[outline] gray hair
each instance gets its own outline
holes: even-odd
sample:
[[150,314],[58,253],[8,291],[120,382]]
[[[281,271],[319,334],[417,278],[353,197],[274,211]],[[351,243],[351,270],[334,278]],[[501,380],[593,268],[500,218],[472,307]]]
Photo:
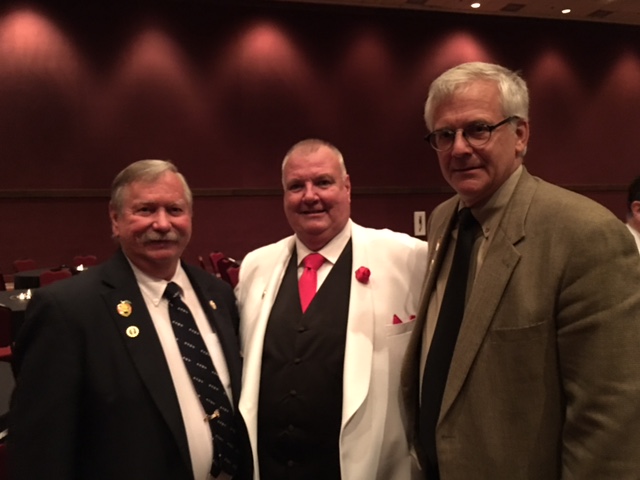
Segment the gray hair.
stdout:
[[439,105],[448,99],[457,91],[476,81],[487,81],[495,83],[498,88],[501,102],[502,112],[505,117],[516,116],[524,120],[528,120],[529,99],[528,89],[525,81],[519,74],[499,65],[480,62],[470,62],[459,65],[448,70],[435,79],[429,89],[428,97],[425,105],[424,114],[425,121],[429,130],[433,130],[434,112]]
[[163,174],[169,172],[175,173],[183,185],[186,199],[189,209],[192,210],[192,204],[193,200],[192,193],[184,177],[173,163],[165,160],[149,159],[134,162],[122,170],[115,178],[112,184],[111,190],[110,207],[121,213],[124,203],[124,191],[127,186],[136,181],[147,182],[152,182],[156,180]]
[[291,147],[286,154],[283,160],[281,169],[282,173],[282,182],[284,187],[284,172],[286,165],[293,154],[303,150],[306,153],[312,153],[323,147],[330,149],[334,154],[338,161],[343,179],[347,177],[347,172],[343,156],[339,149],[329,142],[320,139],[310,138],[298,142]]

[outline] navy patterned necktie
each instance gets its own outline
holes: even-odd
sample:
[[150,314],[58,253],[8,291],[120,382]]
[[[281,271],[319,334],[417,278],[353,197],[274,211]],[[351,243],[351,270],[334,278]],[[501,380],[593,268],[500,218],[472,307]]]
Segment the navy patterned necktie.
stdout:
[[480,227],[469,208],[462,208],[458,215],[459,222],[458,233],[454,254],[433,338],[429,349],[423,377],[419,431],[420,441],[428,459],[428,478],[437,480],[439,476],[437,464],[436,428],[453,353],[464,314],[470,261],[476,236]]
[[238,446],[233,409],[190,310],[182,300],[180,296],[180,288],[175,282],[169,282],[163,295],[169,302],[169,314],[172,326],[180,352],[206,415],[203,420],[209,424],[212,433],[214,456],[211,469],[211,473],[215,478],[223,471],[232,476],[236,473],[239,459]]

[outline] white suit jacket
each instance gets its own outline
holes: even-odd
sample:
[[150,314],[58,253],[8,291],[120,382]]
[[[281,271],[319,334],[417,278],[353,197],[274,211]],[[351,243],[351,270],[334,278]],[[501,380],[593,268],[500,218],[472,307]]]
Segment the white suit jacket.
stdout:
[[[410,455],[401,403],[399,384],[401,364],[418,309],[427,260],[427,243],[402,233],[364,228],[352,222],[353,273],[351,284],[343,377],[343,398],[341,432],[339,442],[342,480],[409,480],[416,468]],[[259,480],[257,444],[257,413],[264,338],[267,323],[286,268],[295,247],[295,237],[291,236],[249,253],[242,262],[239,281],[236,291],[241,318],[240,333],[244,362],[242,389],[239,407],[247,426],[254,457],[255,479]],[[356,280],[355,271],[362,266],[369,268],[371,275],[367,285]],[[398,317],[394,325],[394,315]]]

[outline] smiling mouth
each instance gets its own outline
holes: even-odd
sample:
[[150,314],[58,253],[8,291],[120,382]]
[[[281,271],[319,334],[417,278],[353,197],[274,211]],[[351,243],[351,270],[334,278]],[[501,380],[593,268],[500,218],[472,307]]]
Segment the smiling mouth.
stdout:
[[299,212],[303,215],[309,215],[322,214],[326,212],[325,210],[321,210],[317,211],[307,211]]
[[467,166],[469,167],[455,168],[453,172],[462,173],[475,170],[481,168],[477,166]]
[[144,245],[162,247],[176,244],[178,239],[174,238],[152,238],[150,239],[148,238],[143,241]]
[[148,241],[144,244],[148,246],[159,247],[165,247],[174,245],[176,242],[172,240],[156,240],[152,241]]

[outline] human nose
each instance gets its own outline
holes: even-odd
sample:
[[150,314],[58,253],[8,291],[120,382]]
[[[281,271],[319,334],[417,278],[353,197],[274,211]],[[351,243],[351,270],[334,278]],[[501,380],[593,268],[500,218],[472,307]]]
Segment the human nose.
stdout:
[[467,154],[471,151],[471,147],[464,134],[464,132],[462,129],[458,129],[455,133],[454,140],[453,138],[452,148],[451,152],[453,156],[458,156],[462,155]]
[[171,223],[168,214],[165,209],[160,209],[155,212],[153,224],[153,228],[157,230],[169,230],[171,227]]
[[308,202],[312,202],[316,200],[317,198],[317,193],[314,185],[310,182],[308,182],[307,184],[306,182],[303,192],[303,198],[302,196],[303,201]]

